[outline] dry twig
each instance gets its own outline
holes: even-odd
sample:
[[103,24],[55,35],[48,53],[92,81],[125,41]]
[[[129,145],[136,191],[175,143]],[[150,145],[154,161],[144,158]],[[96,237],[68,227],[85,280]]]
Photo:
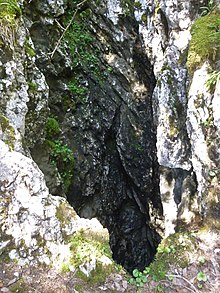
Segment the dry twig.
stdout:
[[193,292],[200,293],[192,283],[184,277],[180,275],[174,275],[170,274],[172,275],[167,275],[167,277],[177,278],[181,279],[187,283],[193,288],[191,289],[187,287],[191,292]]
[[54,49],[50,54],[51,55],[51,59],[52,59],[54,55],[62,40],[66,32],[69,28],[73,21],[78,11],[83,4],[87,1],[89,0],[84,0],[82,1],[76,5],[76,9],[70,21],[67,26],[64,30],[61,36],[57,42],[57,43]]

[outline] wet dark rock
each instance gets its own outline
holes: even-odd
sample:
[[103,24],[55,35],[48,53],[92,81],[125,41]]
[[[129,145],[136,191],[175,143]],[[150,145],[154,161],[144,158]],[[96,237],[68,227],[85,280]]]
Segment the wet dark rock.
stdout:
[[[152,261],[161,238],[159,231],[160,227],[156,223],[162,215],[162,207],[159,192],[159,182],[158,167],[156,155],[156,139],[153,121],[151,99],[155,81],[151,65],[144,52],[142,41],[138,34],[138,28],[134,18],[121,16],[118,27],[113,26],[105,16],[99,12],[97,7],[91,6],[92,12],[91,17],[87,18],[87,26],[94,39],[94,52],[98,50],[98,64],[85,66],[84,60],[80,60],[75,70],[67,60],[74,60],[65,48],[68,44],[68,39],[62,50],[58,49],[51,60],[49,53],[56,44],[50,37],[55,35],[58,28],[57,24],[48,25],[42,16],[35,16],[35,21],[29,30],[37,52],[37,64],[44,74],[50,90],[49,103],[51,114],[56,116],[60,122],[62,133],[62,138],[75,153],[75,165],[71,184],[66,195],[68,200],[80,216],[88,218],[97,217],[110,232],[110,242],[114,259],[130,271],[135,268],[142,269]],[[86,86],[87,90],[86,96],[81,102],[75,94],[70,92],[67,85],[75,77],[81,84]],[[44,173],[48,173],[48,168],[40,162],[39,145],[32,149],[33,157],[37,158],[38,162]],[[57,190],[49,183],[50,193],[57,194]],[[68,104],[67,108],[64,102],[65,98]]]

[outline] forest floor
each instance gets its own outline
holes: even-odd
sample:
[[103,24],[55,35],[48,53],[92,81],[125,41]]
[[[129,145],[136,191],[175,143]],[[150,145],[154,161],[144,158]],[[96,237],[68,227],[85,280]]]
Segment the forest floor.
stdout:
[[[184,293],[192,292],[197,293],[220,293],[220,232],[216,230],[206,230],[195,233],[193,243],[189,242],[191,238],[178,234],[179,241],[184,248],[182,253],[179,245],[173,237],[163,246],[164,250],[156,259],[154,269],[152,265],[152,271],[143,287],[138,287],[129,283],[130,276],[123,270],[117,273],[113,273],[108,276],[104,282],[100,283],[87,282],[76,276],[74,272],[61,272],[51,267],[33,265],[22,267],[13,262],[5,263],[0,263],[0,292],[13,293],[76,293],[81,292],[85,293],[112,292],[142,292],[151,293],[155,292]],[[169,268],[164,274],[162,280],[158,279],[158,272],[163,272],[164,266],[161,266],[161,261],[167,260],[167,254],[169,257]],[[177,247],[172,252],[166,247]],[[172,241],[173,245],[168,246]],[[184,263],[186,265],[179,265]]]

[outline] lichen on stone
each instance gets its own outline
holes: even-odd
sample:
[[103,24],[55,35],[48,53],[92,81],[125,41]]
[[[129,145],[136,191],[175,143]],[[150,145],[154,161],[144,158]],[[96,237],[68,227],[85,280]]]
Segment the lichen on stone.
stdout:
[[14,148],[14,144],[16,139],[15,138],[15,131],[13,127],[11,125],[9,119],[2,114],[0,112],[0,138],[9,146],[10,150],[13,150]]

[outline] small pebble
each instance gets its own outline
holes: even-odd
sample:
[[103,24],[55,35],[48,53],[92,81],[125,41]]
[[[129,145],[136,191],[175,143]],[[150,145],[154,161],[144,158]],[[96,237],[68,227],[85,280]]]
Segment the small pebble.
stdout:
[[13,284],[17,281],[17,278],[13,278],[15,279],[10,280],[7,285],[8,287]]
[[5,287],[3,287],[2,289],[1,287],[1,292],[9,292],[9,289]]

